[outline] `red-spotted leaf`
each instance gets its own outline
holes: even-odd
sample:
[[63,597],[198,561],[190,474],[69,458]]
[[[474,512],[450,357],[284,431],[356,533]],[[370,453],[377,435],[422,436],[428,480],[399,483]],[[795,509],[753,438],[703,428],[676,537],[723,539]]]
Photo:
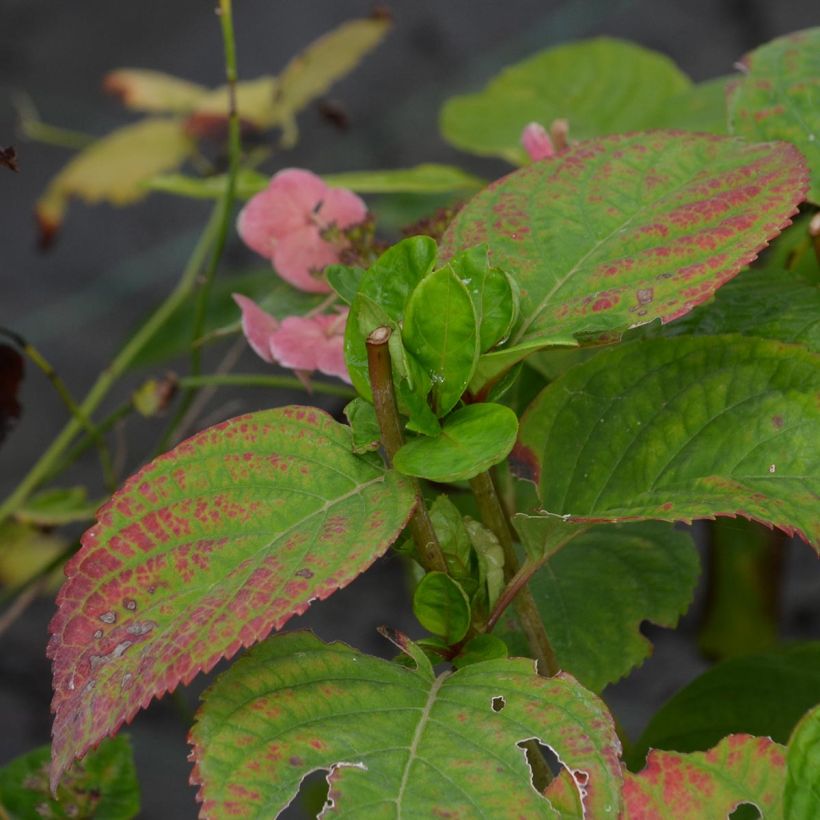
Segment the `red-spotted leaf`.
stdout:
[[84,535],[82,549],[66,567],[67,580],[58,596],[59,610],[52,622],[49,649],[54,674],[52,782],[56,784],[67,765],[151,701],[277,628],[317,599],[324,599],[365,570],[397,537],[415,506],[413,491],[397,473],[385,471],[377,456],[354,456],[350,429],[314,408],[288,407],[239,417],[203,431],[157,459],[131,478],[98,513],[98,524]]
[[733,132],[752,139],[769,140],[787,140],[797,145],[807,158],[812,174],[812,184],[808,195],[811,201],[820,204],[820,107],[817,101],[820,94],[820,27],[793,33],[777,39],[746,55],[742,63],[746,76],[737,82],[731,91],[728,102],[729,124]]
[[820,548],[820,356],[801,347],[768,340],[735,336],[713,336],[645,340],[612,348],[573,368],[542,391],[522,418],[517,448],[513,452],[519,474],[540,484],[541,503],[545,511],[575,520],[616,521],[635,519],[687,520],[724,515],[756,519],[800,535]]
[[661,751],[650,751],[645,768],[637,774],[625,773],[623,820],[649,820],[673,817],[677,820],[702,820],[706,818],[728,817],[739,805],[748,804],[755,805],[766,820],[782,819],[782,796],[785,779],[785,748],[769,739],[740,734],[727,736],[712,749],[706,752],[683,754]]
[[541,818],[556,816],[552,806],[533,788],[521,741],[536,737],[551,747],[573,775],[589,818],[619,817],[621,784],[620,745],[604,704],[564,673],[548,679],[536,675],[532,660],[499,659],[476,663],[437,677],[421,651],[409,645],[416,669],[366,656],[343,644],[324,644],[308,633],[289,633],[265,641],[224,673],[207,693],[191,735],[195,765],[192,781],[201,785],[202,817],[221,818],[235,814],[272,818],[288,805],[308,772],[327,769],[333,813],[369,817],[402,817]]
[[565,342],[567,335],[585,339],[615,334],[655,319],[671,321],[705,300],[749,262],[789,221],[806,192],[807,174],[802,155],[790,144],[752,144],[733,138],[659,130],[590,140],[504,177],[477,195],[455,218],[442,241],[442,254],[446,257],[474,244],[488,242],[492,263],[507,271],[521,285],[520,317],[508,344]]

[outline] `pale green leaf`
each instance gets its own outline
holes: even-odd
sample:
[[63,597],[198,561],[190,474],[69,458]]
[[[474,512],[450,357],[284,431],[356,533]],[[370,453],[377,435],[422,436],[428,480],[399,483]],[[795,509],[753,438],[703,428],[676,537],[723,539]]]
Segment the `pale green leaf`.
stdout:
[[731,77],[725,76],[716,78],[693,86],[666,100],[642,127],[649,128],[669,128],[717,134],[727,134],[727,109],[726,98]]
[[820,814],[820,705],[807,713],[797,725],[789,741],[787,752],[787,777],[784,793],[784,816],[792,820],[815,820]]
[[134,110],[150,113],[186,114],[194,110],[209,93],[209,89],[203,86],[163,72],[148,69],[130,68],[121,68],[108,73],[104,79],[103,86],[106,91],[118,97],[125,106]]

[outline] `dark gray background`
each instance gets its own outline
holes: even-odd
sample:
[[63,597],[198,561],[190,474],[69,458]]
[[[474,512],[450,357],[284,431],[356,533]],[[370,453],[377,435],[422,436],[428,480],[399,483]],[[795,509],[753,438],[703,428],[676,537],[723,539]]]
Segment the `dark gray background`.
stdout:
[[[0,323],[28,336],[47,353],[77,395],[81,396],[130,330],[171,288],[209,206],[158,195],[128,210],[73,205],[58,245],[47,255],[36,251],[32,209],[37,195],[69,155],[62,149],[21,142],[16,136],[12,94],[28,93],[47,122],[99,135],[129,119],[117,103],[100,92],[100,77],[115,66],[140,66],[169,71],[209,85],[222,82],[221,39],[212,3],[190,0],[140,2],[0,0],[0,145],[16,144],[22,173],[0,172]],[[688,0],[591,0],[587,2],[458,0],[393,3],[395,27],[388,41],[330,93],[348,110],[352,128],[340,134],[312,108],[299,117],[303,141],[280,162],[325,171],[403,166],[425,161],[456,162],[490,176],[504,167],[463,157],[444,143],[437,132],[437,111],[446,97],[478,88],[503,65],[556,42],[600,34],[621,36],[668,54],[697,81],[726,73],[745,51],[777,35],[817,23],[805,0]],[[0,763],[49,739],[49,670],[43,656],[51,604],[43,601],[0,639]],[[245,78],[279,70],[297,50],[341,21],[370,12],[370,2],[235,0],[240,74]],[[167,698],[136,718],[132,729],[143,788],[144,818],[195,817],[186,761],[185,728]],[[374,629],[384,621],[412,631],[401,572],[395,561],[386,560],[367,576],[302,618],[324,637],[347,639],[365,650],[391,654]],[[655,655],[626,682],[612,688],[609,699],[628,731],[638,732],[656,706],[705,667],[688,640],[696,609],[680,633],[658,633]],[[64,422],[64,412],[43,377],[30,371],[23,389],[24,419],[0,452],[0,491],[6,493]],[[785,635],[817,634],[817,564],[806,546],[795,545],[787,559],[788,594],[783,616]],[[220,394],[208,410],[217,417],[264,406],[268,399],[256,391]],[[136,419],[128,424],[129,466],[133,466],[157,427]],[[251,256],[234,241],[228,251],[228,265],[249,264]],[[71,475],[78,480],[96,481],[93,457]],[[110,408],[140,381],[135,376],[105,406]],[[249,353],[239,366],[242,371],[261,367]],[[194,706],[198,683],[186,697]]]

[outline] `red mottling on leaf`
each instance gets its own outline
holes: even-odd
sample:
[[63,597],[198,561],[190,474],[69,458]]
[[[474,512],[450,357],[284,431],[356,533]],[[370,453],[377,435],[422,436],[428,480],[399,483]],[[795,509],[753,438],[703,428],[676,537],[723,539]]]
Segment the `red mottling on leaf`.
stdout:
[[[200,433],[159,458],[127,482],[99,512],[97,525],[83,536],[83,547],[66,566],[67,579],[58,596],[58,611],[52,620],[49,650],[54,673],[52,785],[58,782],[64,767],[156,698],[266,635],[363,572],[393,542],[412,512],[415,497],[403,478],[351,453],[350,430],[315,409],[284,408],[238,418]],[[279,463],[300,467],[282,473]]]

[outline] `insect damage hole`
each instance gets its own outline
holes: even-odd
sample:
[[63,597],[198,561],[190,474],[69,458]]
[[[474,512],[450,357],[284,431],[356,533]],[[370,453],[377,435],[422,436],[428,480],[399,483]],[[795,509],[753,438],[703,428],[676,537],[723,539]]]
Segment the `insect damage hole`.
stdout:
[[498,712],[502,711],[506,704],[506,702],[503,696],[494,696],[491,701],[491,707],[494,712]]

